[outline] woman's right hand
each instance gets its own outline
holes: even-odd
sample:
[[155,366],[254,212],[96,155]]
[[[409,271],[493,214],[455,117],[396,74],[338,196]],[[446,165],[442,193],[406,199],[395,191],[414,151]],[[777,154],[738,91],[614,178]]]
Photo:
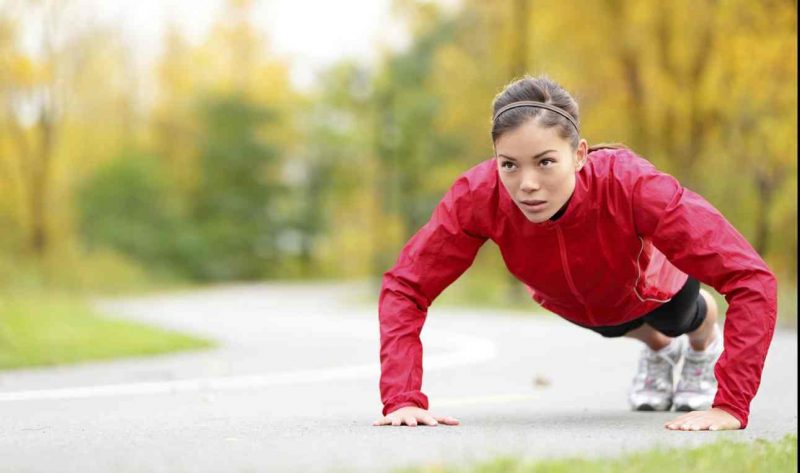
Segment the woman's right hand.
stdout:
[[436,426],[440,423],[447,425],[458,425],[460,421],[451,417],[442,417],[434,416],[424,409],[413,406],[407,406],[398,409],[388,414],[384,417],[373,422],[373,426],[380,426],[385,425],[400,426],[404,424],[410,426],[417,426],[419,422],[424,425]]

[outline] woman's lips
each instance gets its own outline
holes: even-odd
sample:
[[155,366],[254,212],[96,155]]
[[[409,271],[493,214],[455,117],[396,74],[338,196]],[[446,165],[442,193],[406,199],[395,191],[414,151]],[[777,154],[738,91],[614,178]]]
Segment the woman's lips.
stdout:
[[545,201],[519,201],[520,206],[525,210],[532,211],[537,211],[542,210],[545,206],[547,202]]

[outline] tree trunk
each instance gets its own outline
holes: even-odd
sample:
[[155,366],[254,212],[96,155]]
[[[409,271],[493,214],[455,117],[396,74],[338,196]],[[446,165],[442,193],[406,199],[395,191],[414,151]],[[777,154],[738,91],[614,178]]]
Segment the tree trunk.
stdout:
[[779,184],[775,178],[767,172],[759,170],[755,174],[755,179],[759,202],[759,210],[756,215],[756,224],[754,244],[754,248],[763,258],[768,250],[769,236],[769,215],[775,195],[775,191]]
[[37,158],[31,167],[29,194],[31,210],[31,221],[30,246],[36,256],[41,257],[45,254],[49,245],[49,240],[47,230],[47,201],[49,193],[49,182],[53,147],[54,131],[52,115],[44,103],[40,110],[41,115],[37,130],[39,138]]

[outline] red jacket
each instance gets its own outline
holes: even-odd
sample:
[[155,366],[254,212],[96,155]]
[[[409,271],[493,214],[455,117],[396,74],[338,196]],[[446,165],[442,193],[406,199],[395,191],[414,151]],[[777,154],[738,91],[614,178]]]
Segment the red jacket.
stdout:
[[431,302],[469,267],[482,244],[489,238],[498,245],[508,269],[525,284],[536,302],[564,318],[588,326],[616,325],[643,316],[671,298],[684,284],[688,275],[715,288],[729,302],[724,331],[724,351],[715,367],[718,389],[713,406],[722,408],[740,420],[743,429],[747,424],[750,403],[757,391],[766,354],[773,335],[776,317],[777,283],[774,275],[745,238],[707,201],[626,148],[594,150],[577,176],[576,187],[565,213],[559,219],[538,223],[529,222],[516,206],[499,179],[495,158],[480,163],[460,176],[434,210],[431,219],[406,243],[394,267],[384,274],[379,298],[381,379],[380,386],[384,415],[406,405],[428,408],[428,399],[422,392],[422,348],[419,336]]

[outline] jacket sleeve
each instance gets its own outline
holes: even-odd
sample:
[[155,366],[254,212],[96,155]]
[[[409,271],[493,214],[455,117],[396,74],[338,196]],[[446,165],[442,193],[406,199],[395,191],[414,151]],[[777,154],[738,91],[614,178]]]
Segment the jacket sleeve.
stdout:
[[379,301],[381,378],[380,389],[384,415],[405,406],[417,406],[427,410],[429,399],[421,392],[422,374],[422,349],[420,335],[427,313],[428,308],[436,297],[471,265],[479,249],[487,238],[469,229],[475,207],[470,197],[469,184],[463,175],[453,185],[435,208],[430,219],[404,246],[393,268],[384,273]]
[[681,186],[674,177],[650,168],[638,178],[633,190],[634,221],[639,234],[647,238],[678,268],[698,280],[713,287],[724,296],[729,305],[724,325],[724,350],[715,367],[718,389],[712,406],[725,410],[740,420],[743,429],[748,422],[750,404],[758,389],[765,360],[774,332],[777,309],[777,280],[766,264],[744,237],[709,203],[699,195]]

